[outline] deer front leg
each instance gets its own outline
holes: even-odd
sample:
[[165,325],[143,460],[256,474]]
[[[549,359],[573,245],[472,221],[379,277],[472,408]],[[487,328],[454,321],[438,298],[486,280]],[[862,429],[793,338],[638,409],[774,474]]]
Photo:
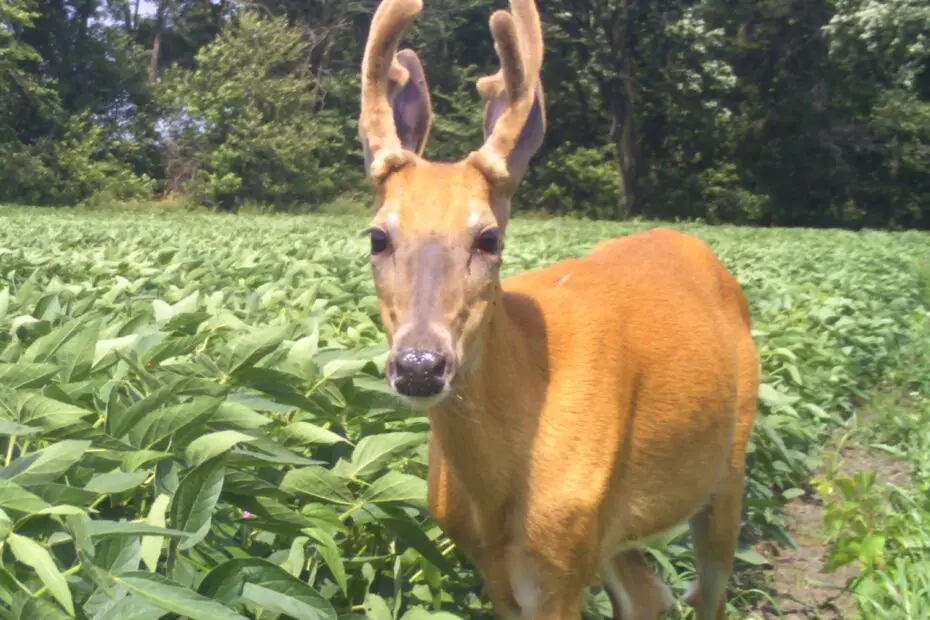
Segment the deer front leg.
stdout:
[[428,449],[428,459],[429,465],[427,497],[430,515],[443,531],[462,552],[474,563],[478,563],[480,550],[478,534],[474,516],[472,503],[465,490],[450,468],[435,432],[430,439]]

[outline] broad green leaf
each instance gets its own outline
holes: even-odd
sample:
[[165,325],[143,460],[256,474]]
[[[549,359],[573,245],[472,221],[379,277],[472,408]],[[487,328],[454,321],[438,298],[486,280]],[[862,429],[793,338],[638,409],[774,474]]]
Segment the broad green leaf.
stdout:
[[17,560],[33,568],[38,576],[49,591],[71,617],[75,616],[73,600],[66,580],[56,565],[50,553],[43,547],[29,538],[12,532],[6,540],[13,554]]
[[759,390],[759,397],[761,401],[776,410],[782,407],[793,404],[796,400],[788,395],[778,391],[772,385],[765,383],[761,383]]
[[194,466],[199,465],[212,458],[228,451],[237,444],[255,441],[256,437],[234,430],[224,430],[207,434],[197,438],[186,447],[185,454],[187,460]]
[[364,436],[358,443],[353,451],[349,476],[366,479],[379,472],[391,462],[395,456],[412,447],[425,443],[427,437],[426,433],[394,432],[385,434]]
[[50,398],[38,394],[34,394],[25,397],[21,402],[19,409],[19,422],[31,426],[46,429],[57,429],[74,424],[79,420],[91,413],[87,410]]
[[222,398],[208,397],[198,397],[182,405],[168,407],[149,412],[129,430],[129,438],[133,445],[144,448],[149,448],[163,439],[175,433],[188,426],[196,425],[213,414],[222,402]]
[[746,548],[736,552],[736,558],[744,562],[757,566],[768,565],[772,563],[754,549]]
[[171,507],[171,519],[174,527],[191,534],[181,542],[179,549],[184,550],[189,549],[205,538],[211,526],[213,513],[222,490],[225,472],[224,455],[220,455],[204,462],[192,469],[181,481]]
[[[268,609],[292,615],[296,618],[312,620],[336,620],[336,613],[331,604],[316,591],[303,581],[292,576],[280,567],[259,558],[247,558],[230,560],[216,567],[205,576],[198,589],[198,593],[231,606],[241,598],[251,598],[250,594],[260,599],[263,603],[255,603],[274,605],[268,598],[272,593],[277,593],[278,605],[285,605],[283,608],[268,607]],[[247,589],[249,585],[260,587],[261,591]]]
[[198,309],[200,292],[195,291],[175,304],[169,304],[163,300],[159,299],[153,301],[153,308],[156,322],[161,323],[167,323],[179,315],[186,313],[193,313]]
[[[151,573],[156,571],[163,544],[164,537],[160,536],[144,536],[141,545],[141,556],[142,560],[148,568]],[[149,525],[162,528],[166,526],[166,514],[170,499],[166,494],[160,494],[153,502],[146,520]]]
[[114,521],[99,519],[94,519],[87,525],[92,536],[98,537],[111,536],[141,536],[145,535],[166,536],[186,538],[190,535],[186,532],[179,529],[158,527],[145,522],[137,521]]
[[0,479],[4,479],[25,487],[56,481],[60,477],[72,466],[79,461],[92,442],[75,440],[65,440],[53,444],[43,449],[21,456],[0,471]]
[[34,513],[51,508],[52,506],[40,497],[16,484],[7,480],[0,479],[0,507],[13,511],[28,513]]
[[95,556],[95,548],[93,540],[89,530],[89,524],[90,520],[85,513],[73,515],[67,515],[66,521],[72,534],[76,549],[92,560]]
[[[315,620],[335,617],[335,613],[325,613],[329,610],[323,610],[302,601],[301,599],[264,586],[251,583],[245,583],[243,588],[242,599],[259,607],[266,611],[283,614],[298,620]],[[288,584],[286,589],[294,589],[294,585]]]
[[40,429],[19,424],[8,420],[0,419],[0,436],[10,436],[27,437],[39,433]]
[[293,441],[305,445],[333,445],[339,443],[350,443],[347,439],[329,430],[308,422],[298,421],[288,425],[281,430],[282,437],[287,440]]
[[23,605],[15,619],[18,620],[63,620],[71,617],[52,601],[44,598],[29,598]]
[[291,326],[271,326],[249,334],[238,339],[232,344],[229,364],[226,370],[227,375],[232,375],[240,371],[251,367],[263,357],[270,353],[280,345],[291,330]]
[[452,564],[440,551],[435,544],[426,534],[420,524],[404,512],[400,510],[392,510],[389,514],[379,518],[379,522],[396,534],[401,542],[413,548],[443,572],[451,573],[455,570]]
[[117,351],[125,352],[132,349],[140,339],[140,334],[132,334],[130,335],[97,341],[95,346],[92,364],[95,368],[110,352]]
[[333,538],[326,532],[318,528],[307,528],[302,531],[318,543],[318,551],[329,569],[332,572],[337,584],[342,589],[343,593],[348,594],[348,582],[343,561],[342,554]]
[[5,511],[0,507],[0,542],[5,541],[13,530],[13,522]]
[[109,494],[120,493],[137,487],[143,483],[150,475],[146,472],[130,472],[115,471],[107,473],[94,475],[91,479],[84,487],[86,490],[101,494]]
[[348,505],[354,503],[354,496],[343,480],[326,469],[318,466],[312,466],[288,471],[283,478],[280,485],[282,489],[294,493],[306,495],[320,500],[338,504],[344,504]]
[[416,607],[411,609],[402,616],[400,620],[460,620],[459,617],[447,612],[439,611],[430,611],[421,607]]
[[368,593],[364,602],[366,617],[372,620],[393,620],[393,614],[390,608],[384,598],[374,593]]
[[33,363],[21,361],[15,364],[0,364],[0,383],[15,389],[37,388],[46,384],[50,378],[59,372],[59,368],[56,364],[44,363]]
[[124,597],[95,617],[94,620],[157,620],[166,615],[166,610],[160,606],[153,603],[139,596],[130,594]]
[[110,411],[106,421],[107,430],[112,436],[120,437],[130,430],[138,421],[151,412],[164,406],[175,397],[174,386],[164,386],[142,399],[137,401],[123,411]]
[[[69,321],[39,338],[31,344],[22,359],[29,362],[43,362],[50,361],[64,346],[70,340],[82,334],[86,324],[90,322],[91,318],[86,316]],[[80,341],[82,344],[85,339],[81,337]],[[68,381],[66,372],[64,379]]]
[[270,419],[258,413],[246,405],[241,403],[231,402],[227,400],[221,404],[217,410],[211,418],[211,423],[215,425],[230,425],[238,428],[242,430],[252,430],[260,428],[271,423]]
[[426,500],[427,484],[425,480],[411,475],[394,471],[390,471],[383,476],[374,481],[362,496],[363,501],[374,503],[404,503],[422,507],[426,507]]
[[126,587],[131,593],[167,611],[196,620],[248,620],[225,605],[205,597],[162,576],[146,572],[133,572],[112,576],[115,582]]

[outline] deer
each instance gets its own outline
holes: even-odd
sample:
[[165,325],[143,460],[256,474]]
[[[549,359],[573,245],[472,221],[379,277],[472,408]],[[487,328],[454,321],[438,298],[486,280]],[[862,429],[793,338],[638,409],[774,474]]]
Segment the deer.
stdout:
[[434,117],[424,67],[414,49],[397,50],[404,32],[423,8],[422,0],[383,0],[373,14],[361,64],[361,101],[358,130],[375,211],[365,235],[370,238],[369,262],[389,351],[384,373],[391,392],[429,419],[427,513],[475,568],[495,617],[540,620],[578,619],[587,588],[603,585],[618,619],[658,619],[679,601],[649,563],[645,542],[687,521],[698,575],[680,600],[693,607],[699,620],[722,620],[742,521],[746,453],[756,412],[761,369],[752,336],[750,306],[738,280],[700,238],[662,226],[600,242],[587,255],[501,278],[501,266],[512,199],[546,133],[547,117],[541,73],[544,51],[542,23],[534,0],[510,0],[510,8],[493,11],[489,24],[501,68],[476,82],[484,108],[483,144],[458,161],[432,161],[424,155]]

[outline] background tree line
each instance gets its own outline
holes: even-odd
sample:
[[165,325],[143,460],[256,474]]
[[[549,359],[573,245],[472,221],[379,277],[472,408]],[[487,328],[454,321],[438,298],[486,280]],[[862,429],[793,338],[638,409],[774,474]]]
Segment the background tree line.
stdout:
[[[544,73],[550,120],[548,139],[519,195],[519,209],[615,218],[635,215],[769,225],[930,227],[930,1],[916,0],[540,0],[548,43]],[[252,202],[278,209],[315,208],[335,200],[359,200],[366,192],[357,133],[359,59],[376,0],[262,0],[246,4],[223,0],[4,0],[0,5],[0,202],[59,205],[178,195],[195,204],[230,210]],[[504,0],[431,0],[405,41],[421,53],[431,83],[437,116],[428,156],[456,158],[480,143],[480,104],[473,84],[478,76],[497,69],[487,18]]]

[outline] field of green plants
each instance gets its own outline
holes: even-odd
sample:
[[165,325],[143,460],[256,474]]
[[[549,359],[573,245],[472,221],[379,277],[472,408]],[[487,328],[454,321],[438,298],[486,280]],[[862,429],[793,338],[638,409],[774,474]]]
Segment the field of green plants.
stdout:
[[[367,260],[364,217],[126,214],[0,208],[0,618],[138,620],[179,617],[200,620],[491,618],[475,574],[425,513],[427,419],[404,408],[387,390],[382,377],[386,348]],[[857,603],[866,618],[930,618],[930,569],[923,563],[930,540],[922,515],[930,515],[930,283],[930,239],[926,234],[688,227],[680,227],[705,239],[736,274],[749,294],[764,375],[751,453],[745,533],[730,603],[738,618],[765,604],[767,560],[754,543],[766,538],[791,542],[780,507],[804,493],[825,492],[831,562],[861,564]],[[879,409],[865,440],[909,464],[909,488],[874,487],[867,476],[810,480],[825,440],[849,429],[857,411],[890,391],[908,398]],[[645,229],[650,225],[517,220],[510,229],[504,270],[512,273],[584,253],[601,239]],[[649,549],[659,571],[678,592],[694,578],[686,529],[678,529]],[[586,602],[586,618],[610,617],[606,595],[594,589]]]

